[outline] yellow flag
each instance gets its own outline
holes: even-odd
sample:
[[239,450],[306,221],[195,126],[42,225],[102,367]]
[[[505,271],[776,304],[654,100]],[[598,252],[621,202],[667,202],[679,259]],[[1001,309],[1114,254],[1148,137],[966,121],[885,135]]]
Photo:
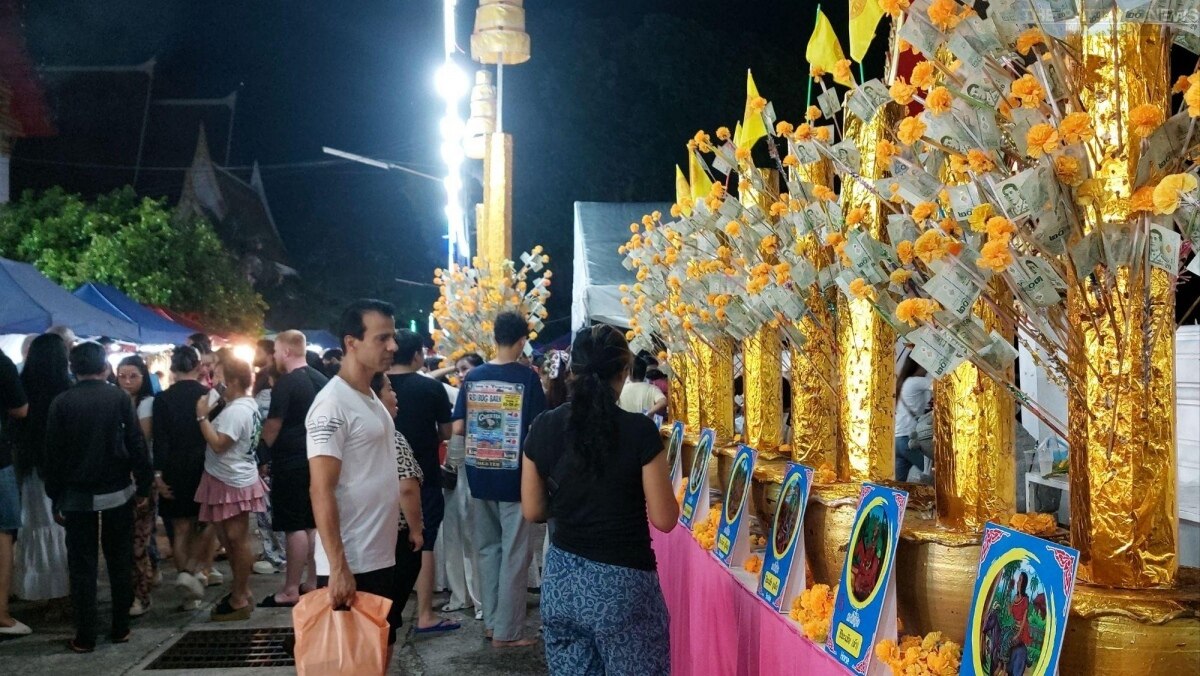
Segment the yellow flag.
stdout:
[[767,131],[761,115],[761,108],[756,109],[752,104],[754,100],[760,98],[760,96],[750,70],[747,70],[747,93],[740,136],[735,136],[735,142],[738,147],[751,148],[760,138],[767,136]]
[[676,165],[675,181],[676,187],[676,195],[675,200],[684,215],[691,216],[691,208],[684,206],[691,194],[690,186],[679,165]]
[[689,180],[692,199],[698,201],[707,198],[712,188],[712,183],[701,164],[699,159],[695,152],[689,150]]
[[[806,48],[806,59],[811,66],[818,66],[831,74],[835,72],[835,64],[845,58],[839,41],[830,22],[822,11],[818,9],[815,29]],[[835,78],[835,81],[848,87],[853,87],[853,82]]]
[[849,6],[849,26],[851,58],[855,61],[861,63],[875,35],[877,26],[884,13],[880,7],[877,0],[848,0]]

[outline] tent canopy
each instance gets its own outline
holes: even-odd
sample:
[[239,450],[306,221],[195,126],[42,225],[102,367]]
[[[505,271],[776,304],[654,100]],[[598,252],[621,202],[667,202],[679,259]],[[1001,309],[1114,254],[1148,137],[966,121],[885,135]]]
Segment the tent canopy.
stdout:
[[640,222],[642,217],[655,211],[666,213],[670,208],[670,203],[620,203],[576,202],[574,209],[574,259],[572,313],[572,332],[594,321],[624,327],[628,327],[628,317],[621,303],[620,284],[636,284],[636,274],[624,267],[617,249],[630,238],[629,223]]
[[139,342],[143,344],[184,344],[193,330],[169,320],[140,304],[116,288],[102,283],[87,283],[74,291],[73,295],[88,304],[116,317],[137,324],[139,332]]
[[102,311],[79,299],[41,274],[33,265],[0,258],[0,333],[40,333],[55,325],[69,326],[79,336],[104,336],[132,342],[139,341],[138,328],[135,324]]

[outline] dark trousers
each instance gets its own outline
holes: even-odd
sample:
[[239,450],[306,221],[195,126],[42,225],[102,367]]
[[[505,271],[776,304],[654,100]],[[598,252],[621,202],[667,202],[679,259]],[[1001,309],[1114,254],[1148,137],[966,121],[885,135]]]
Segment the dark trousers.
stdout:
[[99,512],[68,512],[64,513],[71,599],[76,630],[75,643],[82,647],[95,647],[97,632],[97,597],[98,547],[103,549],[112,593],[112,616],[111,637],[120,639],[129,632],[129,611],[133,601],[133,536],[134,506],[132,500],[121,506]]
[[389,616],[389,622],[393,627],[398,628],[402,626],[402,614],[408,600],[413,591],[422,566],[422,551],[412,551],[412,547],[408,540],[409,536],[409,529],[404,529],[399,532],[396,550],[396,559],[393,592],[389,596],[394,601]]

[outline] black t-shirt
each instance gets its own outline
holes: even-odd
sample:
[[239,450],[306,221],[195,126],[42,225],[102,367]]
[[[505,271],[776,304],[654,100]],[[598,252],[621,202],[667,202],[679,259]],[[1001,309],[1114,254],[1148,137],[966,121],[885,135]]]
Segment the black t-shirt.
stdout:
[[449,423],[451,419],[451,408],[446,390],[440,382],[418,373],[387,375],[397,396],[398,410],[395,420],[396,429],[406,438],[424,475],[424,488],[441,488],[441,477],[439,455],[440,442],[439,425]]
[[267,415],[267,419],[280,419],[282,423],[279,434],[270,450],[273,470],[290,469],[307,463],[305,419],[318,391],[326,385],[329,379],[312,367],[305,366],[280,376],[272,390],[270,407]]
[[7,411],[11,409],[20,408],[28,402],[14,362],[0,350],[0,420],[2,424],[0,428],[0,470],[9,467],[12,463],[12,453],[14,420],[8,418]]
[[[174,487],[175,482],[185,486],[199,480],[203,472],[206,444],[196,418],[196,404],[199,399],[208,395],[209,389],[196,380],[180,380],[156,396],[152,405],[153,457],[154,468],[163,472],[165,482]],[[188,499],[189,497],[176,494],[176,499]]]
[[[532,424],[524,445],[524,454],[534,462],[543,478],[556,477],[558,486],[549,502],[549,516],[555,520],[551,543],[562,550],[602,563],[644,570],[655,570],[656,563],[651,544],[641,469],[663,451],[662,440],[654,423],[646,416],[613,408],[616,424],[616,444],[603,458],[603,473],[597,476],[582,470],[582,459],[568,451],[573,434],[569,428],[571,404],[567,403],[537,417]],[[571,463],[556,471],[558,462]]]

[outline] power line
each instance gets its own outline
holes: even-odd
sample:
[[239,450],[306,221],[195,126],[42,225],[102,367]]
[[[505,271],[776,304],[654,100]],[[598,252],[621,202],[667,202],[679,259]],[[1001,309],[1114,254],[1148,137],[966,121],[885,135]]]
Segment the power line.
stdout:
[[[103,170],[133,171],[139,167],[132,165],[127,165],[50,160],[13,156],[10,161],[42,165]],[[310,160],[297,162],[268,164],[258,164],[259,170],[306,169],[317,169],[350,165],[354,163],[346,160]],[[140,171],[158,171],[163,172],[186,171],[193,167],[189,166],[140,167]],[[416,173],[427,178],[429,176],[408,168],[429,165],[389,162],[396,168]],[[221,166],[226,171],[252,170],[255,165]]]

